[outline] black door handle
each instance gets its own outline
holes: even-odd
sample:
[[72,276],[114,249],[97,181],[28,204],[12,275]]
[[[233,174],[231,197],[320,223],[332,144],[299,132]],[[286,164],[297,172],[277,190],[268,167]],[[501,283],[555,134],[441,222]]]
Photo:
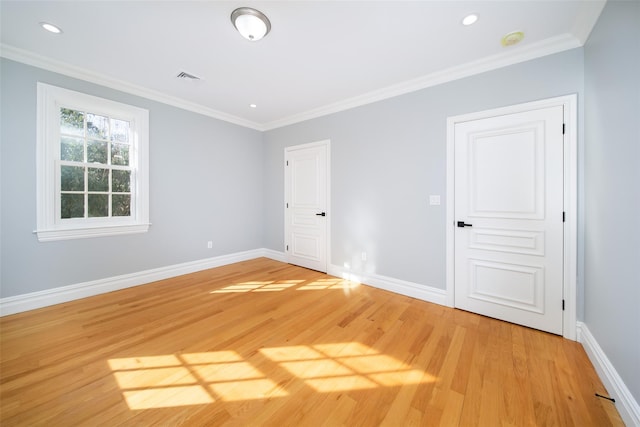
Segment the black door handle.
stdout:
[[316,213],[316,216],[321,216],[325,217],[326,215],[326,213],[324,212],[320,212],[322,213]]
[[464,226],[472,227],[472,224],[467,224],[463,222],[465,221],[458,221],[457,223],[457,227],[466,227]]

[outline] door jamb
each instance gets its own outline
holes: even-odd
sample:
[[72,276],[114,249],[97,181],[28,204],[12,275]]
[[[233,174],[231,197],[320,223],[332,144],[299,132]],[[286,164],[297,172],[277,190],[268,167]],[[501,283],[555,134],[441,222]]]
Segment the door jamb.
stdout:
[[576,341],[577,316],[577,175],[577,94],[568,95],[478,112],[449,117],[447,119],[447,153],[446,204],[446,293],[445,304],[450,307],[454,307],[455,250],[454,245],[455,222],[454,202],[455,193],[454,188],[455,168],[454,149],[455,127],[457,123],[557,106],[563,106],[565,130],[564,137],[564,209],[565,215],[564,234],[563,283],[563,298],[564,302],[563,321],[563,337],[572,340]]
[[326,231],[325,254],[326,260],[325,273],[327,273],[331,264],[331,221],[332,217],[331,204],[331,149],[330,139],[313,142],[285,147],[284,152],[283,168],[284,174],[284,201],[283,205],[284,213],[284,230],[285,262],[289,263],[290,257],[289,252],[286,248],[288,238],[287,231],[287,208],[286,206],[289,188],[288,188],[286,163],[290,152],[295,150],[312,148],[320,146],[326,146],[326,210],[327,214],[326,219]]

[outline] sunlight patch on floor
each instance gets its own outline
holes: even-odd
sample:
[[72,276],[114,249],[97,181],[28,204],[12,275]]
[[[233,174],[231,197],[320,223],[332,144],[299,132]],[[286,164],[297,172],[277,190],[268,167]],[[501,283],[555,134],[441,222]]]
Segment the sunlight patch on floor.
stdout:
[[281,281],[277,282],[269,281],[264,281],[260,282],[245,282],[243,283],[230,285],[223,288],[209,292],[213,294],[220,293],[236,293],[259,292],[269,292],[285,290],[294,286],[298,283],[304,281]]
[[296,290],[312,290],[335,289],[352,289],[361,285],[359,283],[347,281],[342,279],[334,278],[336,279],[321,279],[304,285],[297,288]]
[[238,293],[261,292],[273,292],[282,291],[293,288],[297,290],[317,290],[336,289],[348,291],[361,285],[359,283],[337,278],[329,278],[327,279],[321,279],[305,283],[307,281],[301,280],[262,281],[254,281],[228,285],[222,288],[211,291],[210,294]]
[[355,342],[348,343],[336,343],[307,346],[297,346],[266,348],[260,350],[260,352],[294,375],[305,380],[305,383],[319,392],[340,391],[374,388],[382,386],[399,386],[407,384],[415,384],[435,382],[436,378],[419,369],[415,369],[403,362],[388,355],[382,354],[363,344]]
[[[253,364],[233,350],[110,359],[108,363],[129,407],[134,410],[177,406],[210,404],[219,401],[239,401],[283,397],[289,395],[285,387],[276,383]],[[435,382],[437,378],[400,360],[357,342],[342,342],[311,345],[300,345],[262,348],[251,358],[259,358],[261,364],[269,363],[269,371],[278,371],[278,378],[284,372],[299,379],[317,392],[324,393],[369,389]]]
[[124,391],[123,395],[130,409],[148,409],[166,407],[186,406],[208,404],[214,401],[210,394],[201,386],[193,385],[194,386],[155,388],[129,391]]
[[234,351],[194,353],[110,359],[108,363],[130,409],[143,409],[178,406],[209,404],[217,400],[230,401],[262,399],[268,397],[282,397],[288,394],[284,389],[269,379],[260,371]]

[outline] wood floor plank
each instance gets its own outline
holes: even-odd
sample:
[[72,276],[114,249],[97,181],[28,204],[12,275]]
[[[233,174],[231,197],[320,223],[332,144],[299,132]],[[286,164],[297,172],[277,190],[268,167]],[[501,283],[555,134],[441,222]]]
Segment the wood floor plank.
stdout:
[[260,258],[85,299],[0,318],[0,423],[4,426],[125,426],[129,425],[198,426],[469,426],[622,426],[614,404],[594,396],[607,393],[580,345],[556,336],[406,297],[264,258]]

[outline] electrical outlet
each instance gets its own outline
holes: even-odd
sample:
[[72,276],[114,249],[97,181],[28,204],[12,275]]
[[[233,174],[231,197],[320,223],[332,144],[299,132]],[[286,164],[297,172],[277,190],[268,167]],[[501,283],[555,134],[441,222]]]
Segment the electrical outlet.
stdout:
[[207,243],[207,247],[208,249],[212,249],[213,245],[212,241],[208,241]]
[[366,252],[362,252],[361,257],[362,261],[366,261],[367,259],[367,254]]

